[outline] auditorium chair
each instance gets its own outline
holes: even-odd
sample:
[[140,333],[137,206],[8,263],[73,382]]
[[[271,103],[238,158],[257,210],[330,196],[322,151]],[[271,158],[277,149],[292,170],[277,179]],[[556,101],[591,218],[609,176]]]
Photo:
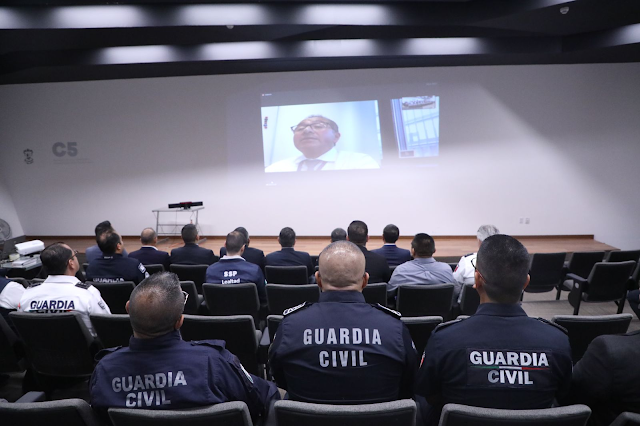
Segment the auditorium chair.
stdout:
[[27,360],[34,373],[34,378],[38,387],[50,396],[54,389],[64,382],[66,384],[71,379],[85,380],[91,376],[94,366],[94,357],[101,347],[99,343],[90,333],[78,312],[58,313],[49,314],[38,313],[11,312],[10,316],[24,344]]
[[87,281],[86,284],[90,284],[100,291],[102,298],[107,304],[112,314],[126,314],[126,304],[129,300],[131,293],[135,287],[134,283],[130,281],[115,282],[109,283],[104,283]]
[[567,275],[566,279],[574,282],[569,295],[569,302],[574,308],[573,315],[578,315],[581,302],[606,302],[613,301],[617,303],[618,307],[617,313],[622,313],[631,276],[636,266],[636,261],[628,261],[624,262],[600,262],[596,263],[587,278],[582,277],[571,273]]
[[143,266],[146,268],[148,275],[152,275],[158,272],[164,272],[165,270],[163,265],[161,264],[148,264]]
[[225,315],[251,315],[257,320],[261,308],[257,290],[256,284],[252,283],[228,284],[217,284],[205,283],[202,287],[206,305],[210,315],[224,316]]
[[609,426],[640,426],[640,414],[631,412],[623,412],[617,416],[615,420]]
[[[258,354],[258,362],[267,365],[268,363],[268,351],[272,341],[279,326],[283,319],[283,315],[268,315],[266,320],[267,326],[263,333],[259,343]],[[268,368],[267,373],[269,374]]]
[[565,251],[557,253],[534,253],[531,260],[530,269],[530,280],[529,284],[524,291],[531,293],[541,293],[551,291],[560,287],[565,274],[564,270],[564,266],[566,255]]
[[285,284],[267,284],[266,289],[268,312],[277,315],[282,314],[284,310],[298,305],[305,302],[318,302],[320,291],[316,284],[293,285]]
[[441,316],[444,320],[448,320],[451,316],[452,302],[454,290],[454,284],[448,282],[447,284],[411,285],[401,285],[398,287],[397,300],[397,310],[404,316],[410,317],[419,316]]
[[206,271],[209,265],[203,264],[198,265],[176,264],[170,264],[170,271],[176,274],[180,281],[192,281],[195,283],[197,290],[199,294],[203,294],[202,286],[206,279]]
[[180,285],[183,292],[184,291],[188,294],[188,298],[184,308],[184,313],[193,315],[200,314],[206,314],[206,304],[204,304],[204,295],[198,294],[197,289],[193,281],[180,281]]
[[30,283],[26,278],[18,277],[11,277],[10,280],[20,284],[25,288],[29,287]]
[[572,274],[585,278],[589,275],[595,263],[603,261],[605,251],[598,251],[596,252],[574,252],[571,256],[570,260],[566,262],[562,272],[564,276],[561,284],[557,289],[556,300],[559,300],[562,291],[571,291],[571,283],[565,281],[568,279],[565,275]]
[[239,401],[232,401],[201,408],[193,408],[182,410],[149,410],[133,408],[109,408],[108,413],[113,426],[173,426],[177,425],[200,426],[253,426],[249,411],[245,402]]
[[259,366],[257,359],[258,346],[262,335],[261,331],[255,329],[253,318],[249,315],[213,316],[184,315],[184,321],[180,330],[184,340],[188,341],[216,339],[225,341],[227,349],[239,358],[245,368],[251,373],[261,376],[262,370]]
[[427,344],[432,332],[437,326],[443,322],[443,318],[440,316],[426,316],[422,317],[405,317],[401,318],[402,322],[406,325],[409,331],[418,355],[421,356]]
[[24,349],[21,341],[5,319],[4,317],[0,316],[0,374],[24,371],[26,367],[24,356]]
[[308,271],[306,266],[299,265],[297,266],[273,266],[267,265],[265,268],[265,278],[267,283],[280,284],[309,284],[309,276],[315,271]]
[[609,262],[620,262],[632,260],[638,262],[640,258],[640,250],[618,250],[614,251],[611,251],[606,254],[604,261]]
[[83,264],[82,262],[82,269],[84,273],[85,271],[85,274],[87,269],[89,265],[89,263],[88,262],[84,262]]
[[13,403],[7,402],[0,402],[0,414],[1,424],[9,426],[17,425],[24,426],[40,426],[50,424],[69,426],[99,426],[100,424],[89,404],[85,401],[81,399],[63,399],[54,401],[30,402],[17,401]]
[[361,291],[365,299],[366,303],[375,304],[377,303],[383,306],[387,306],[387,283],[370,283]]
[[129,344],[129,340],[133,334],[132,328],[128,314],[92,314],[90,317],[91,322],[96,333],[100,341],[105,348],[120,346],[127,347]]
[[632,319],[632,315],[627,313],[622,314],[589,316],[565,315],[557,315],[552,318],[551,321],[567,329],[572,353],[573,364],[577,363],[583,356],[591,342],[598,336],[608,334],[622,334],[626,333]]
[[349,426],[415,426],[417,409],[414,401],[409,399],[372,404],[350,405],[317,404],[287,400],[277,401],[274,406],[275,415],[278,426],[326,426],[330,425]]
[[469,316],[475,314],[480,303],[480,298],[478,293],[473,284],[464,284],[461,291],[460,310],[460,314]]
[[493,426],[497,425],[512,426],[585,426],[591,414],[591,410],[588,406],[579,404],[561,407],[542,409],[516,410],[485,408],[450,403],[444,406],[440,418],[439,426]]

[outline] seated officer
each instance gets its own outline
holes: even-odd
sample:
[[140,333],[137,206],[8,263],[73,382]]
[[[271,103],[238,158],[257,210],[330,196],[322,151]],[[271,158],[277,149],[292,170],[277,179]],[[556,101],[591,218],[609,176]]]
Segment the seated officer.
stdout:
[[50,273],[43,283],[34,283],[24,291],[19,303],[18,310],[23,312],[44,313],[55,313],[73,311],[79,312],[84,323],[92,334],[96,336],[90,320],[90,314],[111,314],[110,309],[102,298],[100,292],[94,286],[80,282],[76,275],[80,268],[77,256],[78,252],[63,243],[53,243],[41,252],[40,258],[44,267]]
[[[248,232],[246,228],[242,227],[238,227],[233,230],[240,232],[245,238],[245,248],[242,257],[249,262],[258,265],[264,273],[264,268],[265,256],[263,251],[259,249],[249,246],[251,240]],[[221,246],[220,251],[220,257],[226,255],[226,248]]]
[[365,271],[365,259],[359,247],[347,241],[340,241],[331,244],[322,251],[319,260],[319,270],[316,274],[316,280],[322,292],[318,303],[305,303],[287,310],[269,351],[269,363],[278,386],[287,390],[291,399],[312,403],[355,404],[374,403],[412,397],[417,358],[409,332],[400,319],[400,314],[380,305],[372,305],[365,302],[362,292],[368,281],[368,275]]
[[390,224],[383,229],[383,238],[384,244],[380,249],[370,250],[373,252],[382,255],[387,259],[389,266],[397,266],[405,262],[410,261],[412,256],[409,250],[404,249],[397,247],[396,243],[399,238],[399,229],[396,225]]
[[313,282],[313,276],[316,271],[309,253],[295,250],[296,236],[295,231],[289,227],[284,227],[280,232],[278,238],[278,242],[281,246],[281,250],[273,252],[267,255],[265,259],[265,266],[306,266],[308,278],[308,282]]
[[181,233],[185,246],[176,248],[171,251],[170,260],[170,264],[181,264],[196,265],[203,264],[210,265],[218,261],[219,259],[212,250],[197,246],[199,245],[196,242],[199,236],[196,226],[192,224],[187,224],[182,228]]
[[210,405],[230,401],[245,401],[254,421],[265,412],[270,400],[280,398],[277,389],[273,384],[246,372],[235,355],[225,349],[225,342],[220,340],[209,340],[186,342],[182,340],[179,330],[183,322],[182,314],[187,295],[181,289],[178,278],[175,274],[165,272],[152,275],[134,289],[126,306],[134,333],[130,340],[129,347],[119,347],[103,350],[95,357],[99,360],[90,382],[91,406],[101,414],[110,407],[154,409],[176,409]]
[[428,342],[418,376],[416,393],[424,396],[429,404],[424,415],[426,423],[437,425],[443,404],[456,403],[489,408],[518,409],[550,408],[554,400],[567,392],[571,383],[572,367],[571,350],[565,329],[541,319],[529,318],[519,304],[520,295],[529,282],[529,256],[525,247],[514,238],[504,235],[494,235],[485,240],[478,251],[474,285],[480,296],[480,305],[475,315],[467,319],[448,322],[437,327]]
[[98,246],[104,255],[90,263],[86,271],[86,277],[87,281],[106,283],[114,282],[131,281],[137,284],[149,276],[144,266],[136,259],[122,256],[124,247],[121,236],[114,232],[106,232],[98,241]]
[[[95,226],[95,235],[96,243],[98,243],[99,239],[105,234],[109,232],[116,232],[109,221],[104,221]],[[104,255],[97,244],[87,248],[85,251],[86,262],[90,263]],[[127,257],[128,255],[126,251],[127,250],[123,250],[122,256]]]
[[209,266],[206,271],[206,283],[223,284],[254,283],[256,284],[259,297],[261,303],[266,303],[266,291],[264,275],[258,266],[245,260],[242,256],[244,249],[245,236],[238,231],[233,231],[227,235],[225,245],[227,254],[220,259],[220,261]]

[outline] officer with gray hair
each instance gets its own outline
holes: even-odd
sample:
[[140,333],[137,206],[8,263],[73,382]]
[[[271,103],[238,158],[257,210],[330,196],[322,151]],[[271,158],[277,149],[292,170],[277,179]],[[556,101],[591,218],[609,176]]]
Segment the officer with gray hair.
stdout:
[[[474,274],[475,270],[471,264],[477,259],[477,251],[463,256],[460,260],[453,273],[454,280],[461,285],[470,284],[474,284]],[[487,224],[479,227],[477,231],[477,236],[478,248],[486,238],[499,233],[497,226]]]

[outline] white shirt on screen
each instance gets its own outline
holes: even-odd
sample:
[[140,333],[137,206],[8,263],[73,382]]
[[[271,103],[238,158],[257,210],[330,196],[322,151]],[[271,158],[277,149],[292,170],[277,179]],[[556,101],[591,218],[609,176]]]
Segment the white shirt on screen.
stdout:
[[[308,171],[313,167],[318,167],[314,170],[326,171],[331,170],[368,169],[376,169],[380,168],[379,164],[370,156],[366,154],[337,150],[335,147],[316,159],[308,159],[303,155],[279,161],[267,167],[264,172],[285,172]],[[308,163],[310,162],[316,162],[315,166]]]

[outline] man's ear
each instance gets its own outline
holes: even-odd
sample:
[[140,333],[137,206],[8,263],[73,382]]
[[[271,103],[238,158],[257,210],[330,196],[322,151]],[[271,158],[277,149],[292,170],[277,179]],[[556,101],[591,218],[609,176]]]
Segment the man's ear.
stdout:
[[484,282],[482,281],[482,277],[478,271],[475,271],[474,274],[474,283],[473,288],[477,290],[479,292],[481,288],[483,291]]
[[125,305],[125,309],[127,313],[128,315],[129,313],[129,303],[131,302],[127,301]]
[[320,291],[322,291],[322,287],[321,276],[319,271],[318,270],[315,274],[317,284],[320,289]]
[[530,275],[527,275],[527,279],[523,287],[523,292],[526,287],[527,289],[528,284],[529,286],[530,280]]
[[177,322],[174,324],[174,328],[175,330],[179,330],[181,327],[183,323],[184,317],[182,314]]
[[369,279],[369,275],[366,271],[363,276],[363,282],[361,290],[365,288],[367,286]]

